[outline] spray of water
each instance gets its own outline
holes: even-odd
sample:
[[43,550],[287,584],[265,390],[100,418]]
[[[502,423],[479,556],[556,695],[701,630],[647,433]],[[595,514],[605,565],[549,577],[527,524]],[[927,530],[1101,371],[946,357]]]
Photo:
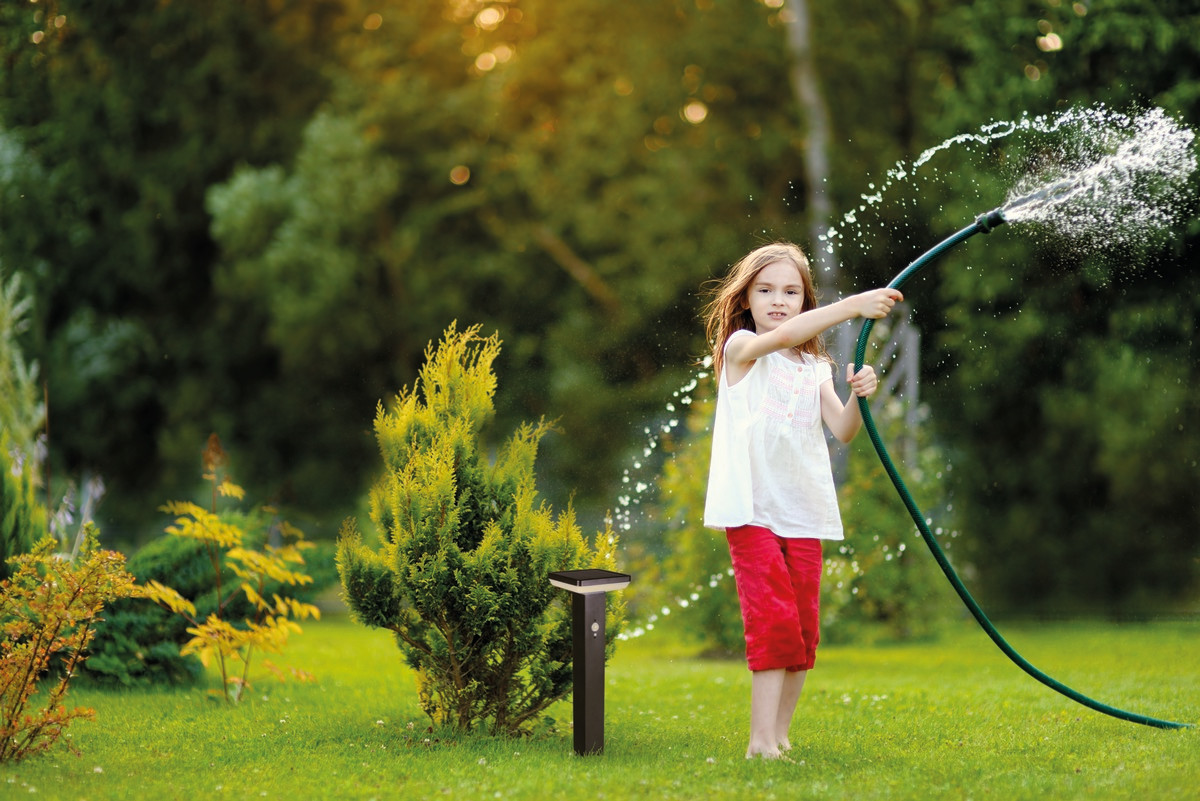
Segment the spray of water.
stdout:
[[1002,210],[1007,221],[1037,224],[1087,249],[1146,242],[1176,226],[1190,199],[1189,180],[1198,163],[1193,149],[1194,133],[1158,109],[1151,109],[1135,117],[1093,109],[1091,114],[1079,114],[1065,123],[1070,135],[1063,138],[1057,150],[1047,154],[1043,165],[1015,183]]

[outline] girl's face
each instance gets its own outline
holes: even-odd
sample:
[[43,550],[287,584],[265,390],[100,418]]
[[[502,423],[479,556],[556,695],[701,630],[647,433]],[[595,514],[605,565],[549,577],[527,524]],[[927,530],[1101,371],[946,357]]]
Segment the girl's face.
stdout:
[[801,273],[794,263],[787,259],[771,263],[758,272],[748,288],[745,302],[751,312],[756,332],[760,334],[774,329],[787,320],[801,313],[804,299],[804,285]]

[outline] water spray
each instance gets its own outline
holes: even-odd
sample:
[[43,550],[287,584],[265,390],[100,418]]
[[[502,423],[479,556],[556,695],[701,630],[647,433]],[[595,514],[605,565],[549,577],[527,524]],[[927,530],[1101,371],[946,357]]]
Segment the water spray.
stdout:
[[[1072,700],[1099,712],[1124,720],[1163,729],[1191,728],[1193,724],[1169,721],[1122,710],[1095,700],[1054,679],[1032,665],[1004,639],[969,592],[949,562],[933,534],[923,514],[906,486],[883,443],[871,414],[867,399],[859,396],[858,401],[866,431],[886,471],[934,558],[969,611],[991,639],[1010,660],[1035,679]],[[916,259],[889,283],[887,287],[898,289],[929,263],[948,250],[979,233],[986,233],[1007,222],[1006,212],[1033,204],[1063,198],[1076,189],[1075,182],[1063,179],[1009,202],[1005,207],[996,209],[979,216],[975,222],[942,241]],[[875,320],[867,320],[858,337],[855,356],[855,373],[863,366],[866,348]]]

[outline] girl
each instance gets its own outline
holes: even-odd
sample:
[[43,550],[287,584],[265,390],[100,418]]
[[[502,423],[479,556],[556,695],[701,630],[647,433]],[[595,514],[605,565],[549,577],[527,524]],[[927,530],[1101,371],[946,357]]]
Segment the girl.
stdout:
[[[821,338],[824,330],[853,318],[883,318],[903,296],[895,289],[876,289],[819,308],[807,258],[797,245],[778,243],[758,248],[745,256],[716,288],[706,312],[706,332],[715,346],[714,364],[719,380],[704,525],[726,531],[744,623],[748,666],[752,673],[751,728],[747,757],[777,758],[790,747],[788,731],[808,670],[813,666],[819,635],[818,597],[822,567],[821,539],[841,540],[843,536],[828,451],[821,427],[822,421],[841,442],[850,442],[863,424],[857,403],[842,404],[832,384],[832,363]],[[869,365],[854,374],[847,364],[847,379],[855,396],[868,397],[877,389],[877,377]]]

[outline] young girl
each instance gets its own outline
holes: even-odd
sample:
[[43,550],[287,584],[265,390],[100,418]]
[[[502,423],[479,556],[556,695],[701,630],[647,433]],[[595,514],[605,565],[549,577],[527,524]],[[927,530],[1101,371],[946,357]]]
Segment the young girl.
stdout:
[[[706,314],[706,332],[715,345],[714,366],[719,380],[704,525],[726,531],[744,623],[748,666],[752,673],[751,728],[747,757],[777,758],[788,748],[790,723],[808,671],[813,666],[819,635],[818,601],[822,563],[821,539],[842,540],[843,535],[828,451],[821,427],[822,421],[841,442],[850,442],[863,424],[857,402],[843,404],[833,387],[831,363],[820,336],[828,328],[856,317],[882,319],[903,296],[895,289],[876,289],[818,308],[807,257],[797,246],[782,242],[758,248],[741,259],[717,287]],[[866,365],[855,375],[847,364],[847,378],[854,396],[869,397],[877,388],[874,369]]]

